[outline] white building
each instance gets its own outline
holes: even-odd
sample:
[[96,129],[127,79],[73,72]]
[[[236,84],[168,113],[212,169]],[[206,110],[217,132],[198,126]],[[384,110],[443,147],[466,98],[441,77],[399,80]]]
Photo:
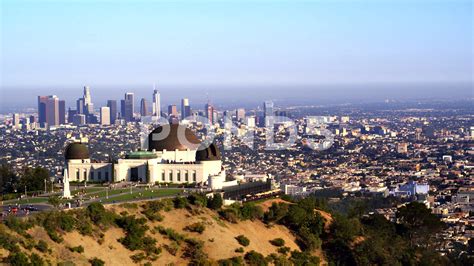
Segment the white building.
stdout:
[[110,108],[108,107],[101,107],[100,110],[100,124],[103,125],[110,125]]
[[283,191],[285,195],[302,195],[306,194],[307,190],[308,189],[304,186],[300,186],[288,184],[286,184],[281,186],[281,190]]
[[188,183],[207,184],[213,189],[220,189],[226,186],[225,173],[222,165],[220,152],[215,143],[203,148],[201,143],[191,130],[182,125],[174,124],[161,125],[148,135],[148,149],[129,153],[126,157],[115,162],[91,162],[88,149],[84,143],[70,143],[65,150],[65,157],[70,181],[120,182],[125,181],[148,183]]
[[153,116],[157,117],[161,117],[161,108],[160,97],[160,93],[157,91],[159,90],[154,89],[153,97],[152,110]]

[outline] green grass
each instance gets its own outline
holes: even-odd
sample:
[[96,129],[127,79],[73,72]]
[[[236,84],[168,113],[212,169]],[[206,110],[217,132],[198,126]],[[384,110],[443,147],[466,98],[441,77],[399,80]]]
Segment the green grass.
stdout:
[[48,198],[44,197],[37,197],[35,198],[26,198],[18,200],[18,199],[11,200],[3,202],[5,203],[3,204],[16,204],[14,203],[23,204],[27,204],[42,203],[46,203],[48,200]]
[[[85,187],[86,194],[96,193],[96,192],[104,190],[104,188],[98,187],[87,187],[86,189]],[[72,191],[71,190],[71,195],[74,196],[77,194],[82,193],[83,189],[83,187],[79,187],[79,188]],[[72,189],[76,187],[70,187]]]
[[[173,196],[177,195],[183,191],[180,189],[154,189],[153,192],[151,190],[143,191],[145,190],[139,191],[135,191],[131,194],[129,194],[129,193],[114,197],[110,197],[109,199],[105,199],[101,202],[106,203],[117,202],[133,200],[144,199],[148,199],[151,197],[158,197]],[[138,193],[142,193],[141,197]]]

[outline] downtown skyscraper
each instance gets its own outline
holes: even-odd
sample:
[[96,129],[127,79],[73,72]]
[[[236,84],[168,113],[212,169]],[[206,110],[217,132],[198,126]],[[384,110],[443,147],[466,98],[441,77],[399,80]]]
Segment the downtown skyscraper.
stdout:
[[271,124],[273,124],[274,120],[275,111],[274,108],[274,103],[271,101],[265,101],[264,104],[264,122],[265,126],[267,126]]
[[134,93],[131,93],[129,92],[125,94],[124,100],[121,100],[121,116],[124,120],[128,122],[133,121],[134,109]]
[[92,102],[91,97],[90,90],[89,86],[84,86],[83,98],[83,102],[84,106],[83,109],[85,114],[88,115],[92,115],[94,111],[93,103]]
[[189,104],[189,99],[187,98],[183,98],[181,101],[181,120],[183,120],[188,117],[191,116],[191,108]]
[[153,97],[152,108],[152,115],[157,117],[161,117],[161,113],[160,92],[159,94],[158,90],[154,89]]
[[117,118],[117,112],[118,114],[117,105],[117,101],[115,100],[108,100],[107,103],[107,107],[109,107],[110,115],[110,123],[114,125]]
[[142,98],[140,104],[140,114],[142,117],[150,115],[149,114],[148,107],[148,103],[145,98]]
[[215,111],[213,106],[209,103],[207,103],[204,108],[206,110],[204,110],[206,118],[208,118],[209,122],[211,125],[214,124],[215,120],[214,119],[214,111]]
[[[51,126],[55,126],[60,124],[60,106],[59,102],[59,98],[55,95],[49,96],[38,96],[38,112],[39,122],[41,127],[45,127],[46,125]],[[64,121],[64,117],[62,120],[61,121]],[[65,106],[65,102],[64,104],[63,106]],[[64,112],[63,113],[65,116]]]

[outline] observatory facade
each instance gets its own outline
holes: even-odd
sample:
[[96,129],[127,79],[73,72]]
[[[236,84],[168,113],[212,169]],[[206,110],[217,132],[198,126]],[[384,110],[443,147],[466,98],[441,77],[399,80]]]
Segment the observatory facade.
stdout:
[[151,132],[148,137],[148,149],[129,153],[124,158],[114,162],[91,162],[87,146],[83,143],[70,143],[65,150],[65,159],[69,181],[119,182],[126,181],[146,183],[175,183],[179,184],[192,183],[207,185],[213,189],[221,189],[225,181],[225,171],[222,166],[221,155],[218,147],[214,144],[204,147],[192,131],[183,125],[175,124],[161,125]]

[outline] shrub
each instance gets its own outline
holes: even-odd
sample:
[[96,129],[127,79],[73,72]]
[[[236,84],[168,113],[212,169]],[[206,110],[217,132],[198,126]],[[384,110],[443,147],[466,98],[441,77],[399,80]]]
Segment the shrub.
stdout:
[[206,207],[207,205],[207,200],[208,200],[205,194],[197,193],[193,193],[187,197],[188,202],[193,205],[195,205],[201,207]]
[[146,257],[146,255],[145,254],[141,252],[142,253],[138,253],[131,256],[129,257],[134,261],[132,262],[138,263],[145,259]]
[[89,260],[89,261],[91,265],[92,266],[104,266],[105,264],[106,263],[102,260],[98,258],[94,257],[94,258]]
[[166,244],[165,243],[164,247],[171,255],[175,256],[177,253],[179,249],[179,245],[175,242],[173,242],[169,244],[170,245]]
[[29,219],[25,220],[22,220],[17,217],[10,215],[4,220],[4,224],[12,230],[22,235],[25,235],[26,233],[25,231],[32,227],[35,223],[33,221]]
[[19,252],[20,250],[17,244],[18,243],[18,239],[9,234],[1,228],[0,231],[0,247],[2,247],[7,250],[11,253]]
[[259,206],[258,206],[253,203],[244,203],[241,208],[240,210],[241,218],[242,220],[246,220],[250,219],[251,220],[262,219],[264,214],[263,209]]
[[80,245],[79,246],[73,247],[68,247],[68,249],[72,252],[83,253],[84,251],[84,247]]
[[250,240],[246,237],[244,235],[240,235],[234,238],[237,240],[240,245],[244,246],[248,246],[250,244]]
[[35,246],[35,241],[31,238],[25,238],[20,241],[20,243],[25,249],[30,250]]
[[161,253],[161,249],[157,248],[155,239],[144,235],[148,229],[148,227],[146,224],[146,219],[142,218],[138,218],[138,219],[133,216],[122,216],[116,220],[117,225],[126,231],[126,236],[118,240],[128,249],[133,251],[136,250],[144,250],[148,255],[157,254]]
[[150,209],[145,209],[140,213],[144,214],[147,219],[151,221],[163,221],[164,217],[158,212],[156,212]]
[[49,251],[48,244],[43,240],[39,240],[37,244],[35,246],[36,249],[41,252],[44,253]]
[[253,266],[257,266],[268,265],[268,263],[263,255],[257,252],[252,250],[252,251],[246,253],[244,257],[247,264]]
[[200,240],[198,240],[191,238],[189,238],[185,240],[185,241],[187,245],[184,249],[183,256],[185,258],[190,258],[191,260],[190,264],[193,265],[207,265],[209,264],[207,260],[208,256],[207,255],[203,250],[204,242]]
[[206,227],[205,227],[204,223],[200,222],[195,222],[197,223],[194,223],[185,227],[184,230],[191,232],[195,232],[201,234],[202,234]]
[[182,197],[175,197],[173,200],[174,208],[179,209],[184,208],[186,207],[188,202],[186,198]]
[[218,263],[219,266],[239,266],[244,265],[244,261],[243,261],[242,257],[238,256],[239,257],[234,257],[226,259],[219,260]]
[[239,253],[244,253],[244,248],[242,247],[238,247],[240,248],[236,248],[234,251],[234,252]]
[[106,226],[111,225],[114,219],[114,214],[111,212],[107,211],[101,203],[95,202],[96,203],[91,203],[87,208],[87,214],[92,222],[96,225],[99,226]]
[[290,252],[291,249],[288,247],[281,247],[277,249],[277,252],[285,255],[289,252]]
[[39,266],[46,265],[45,261],[38,255],[36,253],[32,253],[30,257],[30,263],[29,265],[35,266]]
[[141,212],[151,221],[161,221],[163,220],[163,216],[159,213],[165,206],[159,201],[150,201],[143,205],[144,210]]
[[10,253],[10,254],[6,259],[7,262],[13,266],[18,266],[29,265],[29,261],[28,256],[24,253],[19,251],[17,252]]
[[310,253],[306,252],[301,252],[294,250],[296,251],[292,251],[291,254],[290,261],[295,265],[319,265],[320,261],[319,257],[313,256]]
[[266,259],[270,264],[275,265],[293,265],[286,257],[285,255],[279,255],[274,253],[270,253],[266,258]]
[[165,236],[169,239],[176,242],[179,244],[187,238],[183,235],[178,233],[171,228],[165,228],[161,226],[158,226],[154,228],[157,229],[159,233]]
[[279,247],[281,247],[285,245],[285,241],[281,238],[275,238],[275,239],[268,241],[273,245]]
[[219,211],[219,215],[225,220],[232,223],[237,223],[239,220],[239,215],[238,210],[231,208],[227,208],[229,209],[226,209]]

